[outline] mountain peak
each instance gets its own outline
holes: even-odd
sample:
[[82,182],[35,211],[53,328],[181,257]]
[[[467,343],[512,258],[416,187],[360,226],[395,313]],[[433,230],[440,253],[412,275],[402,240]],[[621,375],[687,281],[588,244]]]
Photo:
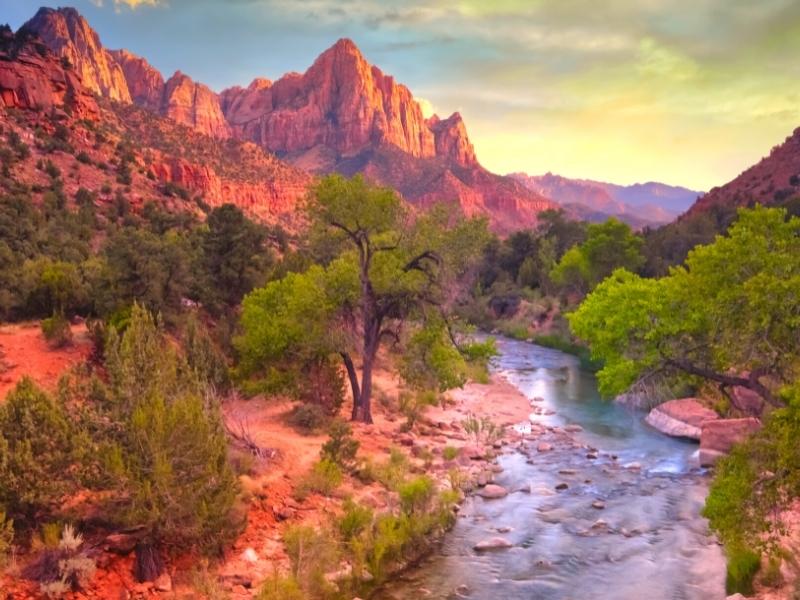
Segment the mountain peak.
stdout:
[[55,9],[47,8],[40,8],[35,16],[23,25],[22,29],[38,35],[42,40],[56,55],[67,58],[81,78],[83,84],[91,91],[118,101],[129,103],[131,98],[123,70],[101,43],[98,35],[76,9],[69,7]]

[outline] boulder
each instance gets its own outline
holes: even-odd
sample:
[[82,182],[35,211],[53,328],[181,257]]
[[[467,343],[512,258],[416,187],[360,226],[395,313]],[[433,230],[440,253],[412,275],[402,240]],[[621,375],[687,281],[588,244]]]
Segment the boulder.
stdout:
[[485,499],[498,499],[507,496],[508,492],[504,487],[494,484],[487,484],[478,494]]
[[473,548],[478,551],[505,549],[512,547],[511,542],[501,537],[494,537],[478,542]]
[[711,466],[722,456],[726,455],[731,449],[733,445],[744,440],[752,433],[761,428],[761,422],[757,419],[752,417],[735,419],[718,419],[704,422],[701,430],[699,460],[702,466]]
[[701,426],[706,421],[718,419],[718,415],[712,410],[704,406],[696,398],[685,398],[666,402],[652,409],[645,420],[650,425],[661,432],[674,437],[682,437],[699,440],[701,432]]

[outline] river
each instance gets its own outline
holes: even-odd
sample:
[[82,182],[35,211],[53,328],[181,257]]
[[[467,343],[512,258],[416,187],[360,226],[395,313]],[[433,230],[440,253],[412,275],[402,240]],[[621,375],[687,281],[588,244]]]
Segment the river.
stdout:
[[[494,481],[512,492],[504,498],[489,501],[473,495],[463,505],[457,523],[435,554],[394,582],[377,596],[384,600],[418,598],[501,600],[521,599],[554,600],[724,600],[724,557],[700,515],[709,477],[696,466],[696,444],[663,436],[643,423],[643,414],[600,398],[594,376],[581,370],[574,356],[526,343],[501,338],[497,341],[500,354],[492,367],[532,400],[532,421],[545,427],[544,434],[499,457],[503,470]],[[473,551],[474,544],[499,535],[514,545],[510,548],[485,552]],[[563,431],[569,424],[583,428],[573,434]],[[551,451],[537,451],[542,442],[552,445]],[[569,487],[556,492],[558,484]]]

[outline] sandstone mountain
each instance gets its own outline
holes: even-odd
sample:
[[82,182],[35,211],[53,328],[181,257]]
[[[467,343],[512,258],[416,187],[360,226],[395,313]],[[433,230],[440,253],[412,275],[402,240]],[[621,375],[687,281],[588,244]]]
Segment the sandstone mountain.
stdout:
[[5,132],[14,131],[31,149],[15,166],[15,179],[0,178],[0,192],[14,192],[14,180],[33,189],[47,189],[47,169],[61,171],[64,191],[71,199],[82,187],[94,194],[98,206],[112,207],[122,196],[133,209],[141,209],[146,203],[155,201],[167,209],[201,212],[225,202],[234,203],[252,217],[269,224],[279,224],[291,230],[298,227],[298,205],[312,180],[308,174],[285,163],[252,143],[208,136],[182,124],[130,103],[116,102],[95,94],[84,85],[79,70],[51,53],[43,42],[26,31],[15,34],[8,27],[0,28],[0,126]]
[[395,187],[410,203],[426,206],[437,201],[456,203],[466,215],[486,215],[497,231],[508,231],[535,224],[538,211],[558,206],[537,192],[512,179],[491,173],[479,164],[462,118],[457,112],[444,120],[436,116],[426,119],[409,89],[367,62],[352,40],[343,39],[321,54],[305,74],[289,73],[274,82],[258,78],[246,88],[234,87],[217,94],[178,71],[168,81],[144,59],[124,50],[107,51],[84,18],[72,8],[55,9],[42,9],[22,28],[40,36],[50,49],[73,64],[89,90],[120,103],[132,103],[216,138],[249,141],[313,175],[338,171],[346,174],[363,173],[377,182]]
[[572,179],[549,173],[538,176],[531,176],[524,173],[514,173],[510,176],[539,193],[552,199],[581,218],[592,221],[604,220],[610,216],[615,216],[635,226],[664,224],[672,221],[691,206],[702,193],[682,187],[653,182],[642,183],[626,186],[584,179]]
[[23,29],[35,33],[57,55],[65,58],[69,61],[80,76],[84,85],[88,90],[117,101],[130,102],[131,97],[123,70],[111,54],[103,47],[97,34],[75,8],[61,8],[57,10],[49,8],[41,8],[32,19],[24,25]]
[[728,183],[720,187],[713,188],[693,205],[688,214],[693,215],[717,209],[729,210],[733,208],[751,205],[758,203],[766,205],[782,204],[796,197],[800,197],[800,128],[797,128],[783,143],[774,147],[769,155]]

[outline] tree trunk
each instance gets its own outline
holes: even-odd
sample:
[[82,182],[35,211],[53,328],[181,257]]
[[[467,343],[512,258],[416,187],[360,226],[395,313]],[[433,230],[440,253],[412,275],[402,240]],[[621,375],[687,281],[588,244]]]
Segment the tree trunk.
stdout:
[[340,354],[343,360],[351,387],[353,398],[353,405],[351,415],[351,419],[355,421],[357,417],[358,408],[361,403],[361,393],[359,385],[357,373],[353,361],[349,354],[345,352],[341,352]]
[[152,544],[145,542],[139,542],[135,548],[135,566],[134,564],[135,577],[138,582],[154,581],[164,571],[164,563],[157,548]]

